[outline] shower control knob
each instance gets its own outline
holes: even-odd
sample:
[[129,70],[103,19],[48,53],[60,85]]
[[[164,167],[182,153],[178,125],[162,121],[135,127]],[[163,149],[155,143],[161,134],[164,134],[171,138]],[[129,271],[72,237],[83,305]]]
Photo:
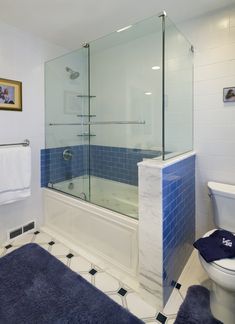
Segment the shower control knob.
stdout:
[[66,161],[70,161],[72,159],[73,155],[73,151],[70,149],[65,149],[63,152],[63,159]]

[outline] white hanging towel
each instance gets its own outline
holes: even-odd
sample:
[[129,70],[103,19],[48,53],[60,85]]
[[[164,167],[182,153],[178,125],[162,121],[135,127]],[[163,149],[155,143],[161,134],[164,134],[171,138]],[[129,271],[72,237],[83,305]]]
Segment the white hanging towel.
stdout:
[[31,150],[29,146],[26,147],[22,146],[7,146],[5,147],[0,147],[0,205],[5,204],[24,199],[30,196],[31,194],[30,184],[31,180]]

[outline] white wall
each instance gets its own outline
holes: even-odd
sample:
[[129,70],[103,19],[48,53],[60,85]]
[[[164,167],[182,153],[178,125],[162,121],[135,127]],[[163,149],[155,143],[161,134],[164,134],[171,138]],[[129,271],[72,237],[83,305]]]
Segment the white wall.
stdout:
[[235,184],[235,103],[223,103],[222,93],[224,87],[228,87],[235,86],[235,6],[216,12],[215,12],[197,19],[184,23],[180,27],[195,46],[195,139],[195,149],[197,153],[197,202],[196,206],[197,212],[197,235],[199,236],[205,233],[209,228],[213,226],[212,221],[210,203],[207,193],[207,182],[210,180],[228,183]]
[[[6,231],[34,219],[41,225],[42,219],[42,207],[40,183],[40,149],[44,147],[44,62],[50,58],[63,53],[63,49],[34,37],[28,33],[22,32],[6,24],[0,23],[0,37],[1,41],[0,52],[0,64],[1,78],[5,78],[22,81],[23,85],[23,112],[0,111],[0,143],[9,143],[20,142],[27,138],[30,140],[32,151],[32,193],[31,197],[23,201],[1,206],[0,209],[0,242],[6,241]],[[7,170],[1,170],[1,172],[7,172]]]

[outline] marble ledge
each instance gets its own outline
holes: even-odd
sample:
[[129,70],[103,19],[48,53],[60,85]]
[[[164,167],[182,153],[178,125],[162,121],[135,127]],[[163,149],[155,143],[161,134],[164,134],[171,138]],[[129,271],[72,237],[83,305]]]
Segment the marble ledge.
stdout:
[[195,151],[191,151],[186,153],[185,153],[169,159],[167,160],[163,160],[159,157],[160,158],[147,159],[142,161],[138,163],[138,167],[141,168],[151,168],[162,169],[180,161],[181,161],[197,154],[196,153]]

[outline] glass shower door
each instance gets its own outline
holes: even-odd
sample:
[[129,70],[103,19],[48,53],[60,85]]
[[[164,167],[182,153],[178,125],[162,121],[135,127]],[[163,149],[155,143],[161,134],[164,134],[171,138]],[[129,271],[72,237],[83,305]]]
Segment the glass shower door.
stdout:
[[89,60],[88,49],[84,47],[80,49],[50,61],[45,64],[45,79],[46,85],[45,89],[46,117],[46,158],[47,164],[46,185],[55,189],[89,201],[89,127],[83,123],[88,120],[86,119],[89,112],[89,83],[88,66]]
[[167,17],[165,17],[163,22],[165,25],[165,46],[164,65],[165,69],[164,78],[164,118],[163,129],[164,133],[163,140],[163,159],[168,159],[192,150],[193,144],[193,55],[193,47],[183,34],[179,31],[172,21]]
[[44,185],[134,218],[138,218],[138,163],[144,159],[161,158],[166,159],[192,149],[192,101],[193,55],[191,45],[166,16],[154,16],[136,24],[124,27],[109,35],[94,41],[77,50],[45,63],[46,93],[46,141]]
[[91,95],[90,104],[91,121],[90,130],[94,136],[90,137],[90,201],[96,204],[138,219],[138,170],[137,163],[147,158],[157,157],[161,155],[161,114],[162,106],[161,95],[162,41],[161,19],[153,17],[113,33],[90,43],[90,91]]

